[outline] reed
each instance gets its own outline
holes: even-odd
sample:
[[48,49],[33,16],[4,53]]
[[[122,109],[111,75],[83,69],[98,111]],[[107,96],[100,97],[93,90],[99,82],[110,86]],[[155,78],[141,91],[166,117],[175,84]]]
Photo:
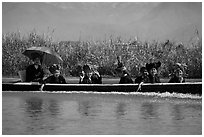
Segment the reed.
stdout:
[[123,40],[119,37],[114,38],[112,37],[104,41],[61,41],[59,42],[53,41],[52,37],[45,35],[40,35],[33,31],[26,36],[22,36],[20,32],[7,33],[2,35],[2,72],[3,76],[16,76],[18,71],[26,68],[30,63],[29,59],[21,54],[26,48],[33,46],[42,46],[49,47],[56,51],[63,59],[63,74],[67,76],[77,76],[76,68],[80,65],[86,63],[99,66],[99,72],[103,75],[115,76],[115,66],[117,56],[121,56],[124,63],[130,73],[133,77],[138,75],[139,69],[147,63],[151,61],[156,61],[160,60],[162,63],[160,70],[161,77],[168,77],[172,65],[177,62],[184,63],[188,66],[187,72],[189,78],[202,78],[202,44],[201,40],[191,43],[187,45],[177,43],[173,41],[157,42],[158,41],[149,42],[145,41],[145,42],[140,41],[137,39]]

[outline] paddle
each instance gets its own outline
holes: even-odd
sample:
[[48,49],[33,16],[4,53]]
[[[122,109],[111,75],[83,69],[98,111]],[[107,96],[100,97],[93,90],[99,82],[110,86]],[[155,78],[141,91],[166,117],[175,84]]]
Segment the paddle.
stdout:
[[43,91],[43,89],[45,85],[46,84],[42,84],[39,90],[42,91]]
[[137,93],[140,89],[141,91],[142,84],[145,82],[141,82],[140,84],[139,82],[138,89],[136,91]]

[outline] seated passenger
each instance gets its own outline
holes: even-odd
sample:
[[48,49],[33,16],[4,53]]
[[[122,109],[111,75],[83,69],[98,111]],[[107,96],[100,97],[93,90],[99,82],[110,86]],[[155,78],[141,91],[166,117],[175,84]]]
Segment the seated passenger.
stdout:
[[125,67],[124,66],[121,70],[120,72],[119,70],[119,74],[120,78],[119,84],[132,84],[133,82],[133,81],[130,76]]
[[172,75],[171,73],[171,80],[170,78],[169,83],[184,83],[185,82],[184,73],[185,73],[184,68],[180,63],[176,63],[173,73]]
[[160,79],[158,75],[158,69],[161,65],[161,64],[160,60],[159,62],[149,63],[146,64],[146,68],[149,74],[148,76],[149,78],[149,82],[152,83],[160,83]]
[[60,73],[60,69],[59,65],[55,64],[53,64],[49,69],[49,70],[52,74],[52,75],[45,79],[44,82],[45,83],[60,84],[66,84],[66,80],[65,79]]
[[146,68],[145,67],[141,67],[140,70],[140,76],[139,76],[135,79],[135,83],[141,83],[141,82],[145,83],[149,83],[150,81],[148,76],[149,74]]
[[33,62],[33,64],[27,67],[26,70],[26,82],[42,82],[44,76],[44,72],[41,65],[41,58],[40,54],[36,53],[32,53],[34,54],[31,54]]
[[79,84],[92,84],[91,75],[91,70],[89,66],[89,64],[88,66],[87,64],[83,66],[83,71],[81,73],[80,77]]
[[117,66],[116,70],[115,68],[116,72],[120,72],[121,70],[124,66],[121,60],[121,56],[117,56]]
[[98,67],[94,66],[93,65],[92,72],[91,76],[92,84],[102,84],[102,78],[98,71],[97,72],[97,68]]

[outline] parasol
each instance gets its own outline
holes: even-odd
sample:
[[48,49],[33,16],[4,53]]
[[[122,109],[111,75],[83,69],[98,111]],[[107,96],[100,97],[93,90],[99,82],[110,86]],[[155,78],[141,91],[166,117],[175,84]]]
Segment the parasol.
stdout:
[[42,64],[49,66],[53,64],[59,64],[63,62],[62,58],[55,52],[49,48],[45,47],[31,47],[27,49],[22,53],[22,54],[30,58],[31,59],[33,59],[33,53],[38,53],[42,58]]

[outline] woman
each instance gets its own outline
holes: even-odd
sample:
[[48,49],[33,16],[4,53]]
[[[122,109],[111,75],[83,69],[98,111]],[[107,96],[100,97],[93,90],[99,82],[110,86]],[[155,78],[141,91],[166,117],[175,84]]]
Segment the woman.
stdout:
[[139,76],[135,79],[135,83],[139,83],[143,82],[144,83],[148,83],[150,81],[148,76],[149,74],[146,68],[147,67],[141,67],[140,70],[140,76]]
[[120,79],[119,84],[132,84],[133,83],[133,79],[132,81],[131,77],[127,71],[125,67],[123,67],[119,73]]
[[102,84],[102,77],[98,71],[97,68],[99,67],[95,65],[94,64],[92,68],[91,81],[92,79],[92,84]]
[[36,53],[34,53],[30,56],[32,56],[33,64],[27,67],[26,70],[26,82],[42,82],[44,76],[44,72],[41,65],[41,58],[40,54]]
[[80,79],[79,84],[102,84],[102,78],[98,71],[97,71],[96,67],[92,68],[92,71],[90,67],[88,67],[90,66],[86,64],[86,65],[83,66],[83,70],[80,75]]
[[66,84],[66,80],[65,79],[60,73],[60,69],[59,65],[55,64],[54,64],[49,68],[49,72],[50,71],[52,75],[45,79],[44,82],[45,83],[62,84]]
[[184,68],[180,63],[176,63],[173,74],[171,74],[171,80],[170,78],[169,83],[184,83],[185,81],[184,75],[185,73]]
[[83,70],[80,75],[79,85],[80,84],[92,84],[91,75],[91,70],[89,66],[89,64],[88,66],[87,64],[83,66]]
[[158,69],[161,65],[161,64],[160,60],[159,62],[149,63],[146,64],[146,68],[149,74],[148,76],[149,78],[149,82],[152,83],[161,83],[160,80],[159,76],[158,75]]
[[121,56],[117,56],[117,66],[116,70],[115,68],[116,72],[120,72],[121,70],[124,66],[121,59]]

